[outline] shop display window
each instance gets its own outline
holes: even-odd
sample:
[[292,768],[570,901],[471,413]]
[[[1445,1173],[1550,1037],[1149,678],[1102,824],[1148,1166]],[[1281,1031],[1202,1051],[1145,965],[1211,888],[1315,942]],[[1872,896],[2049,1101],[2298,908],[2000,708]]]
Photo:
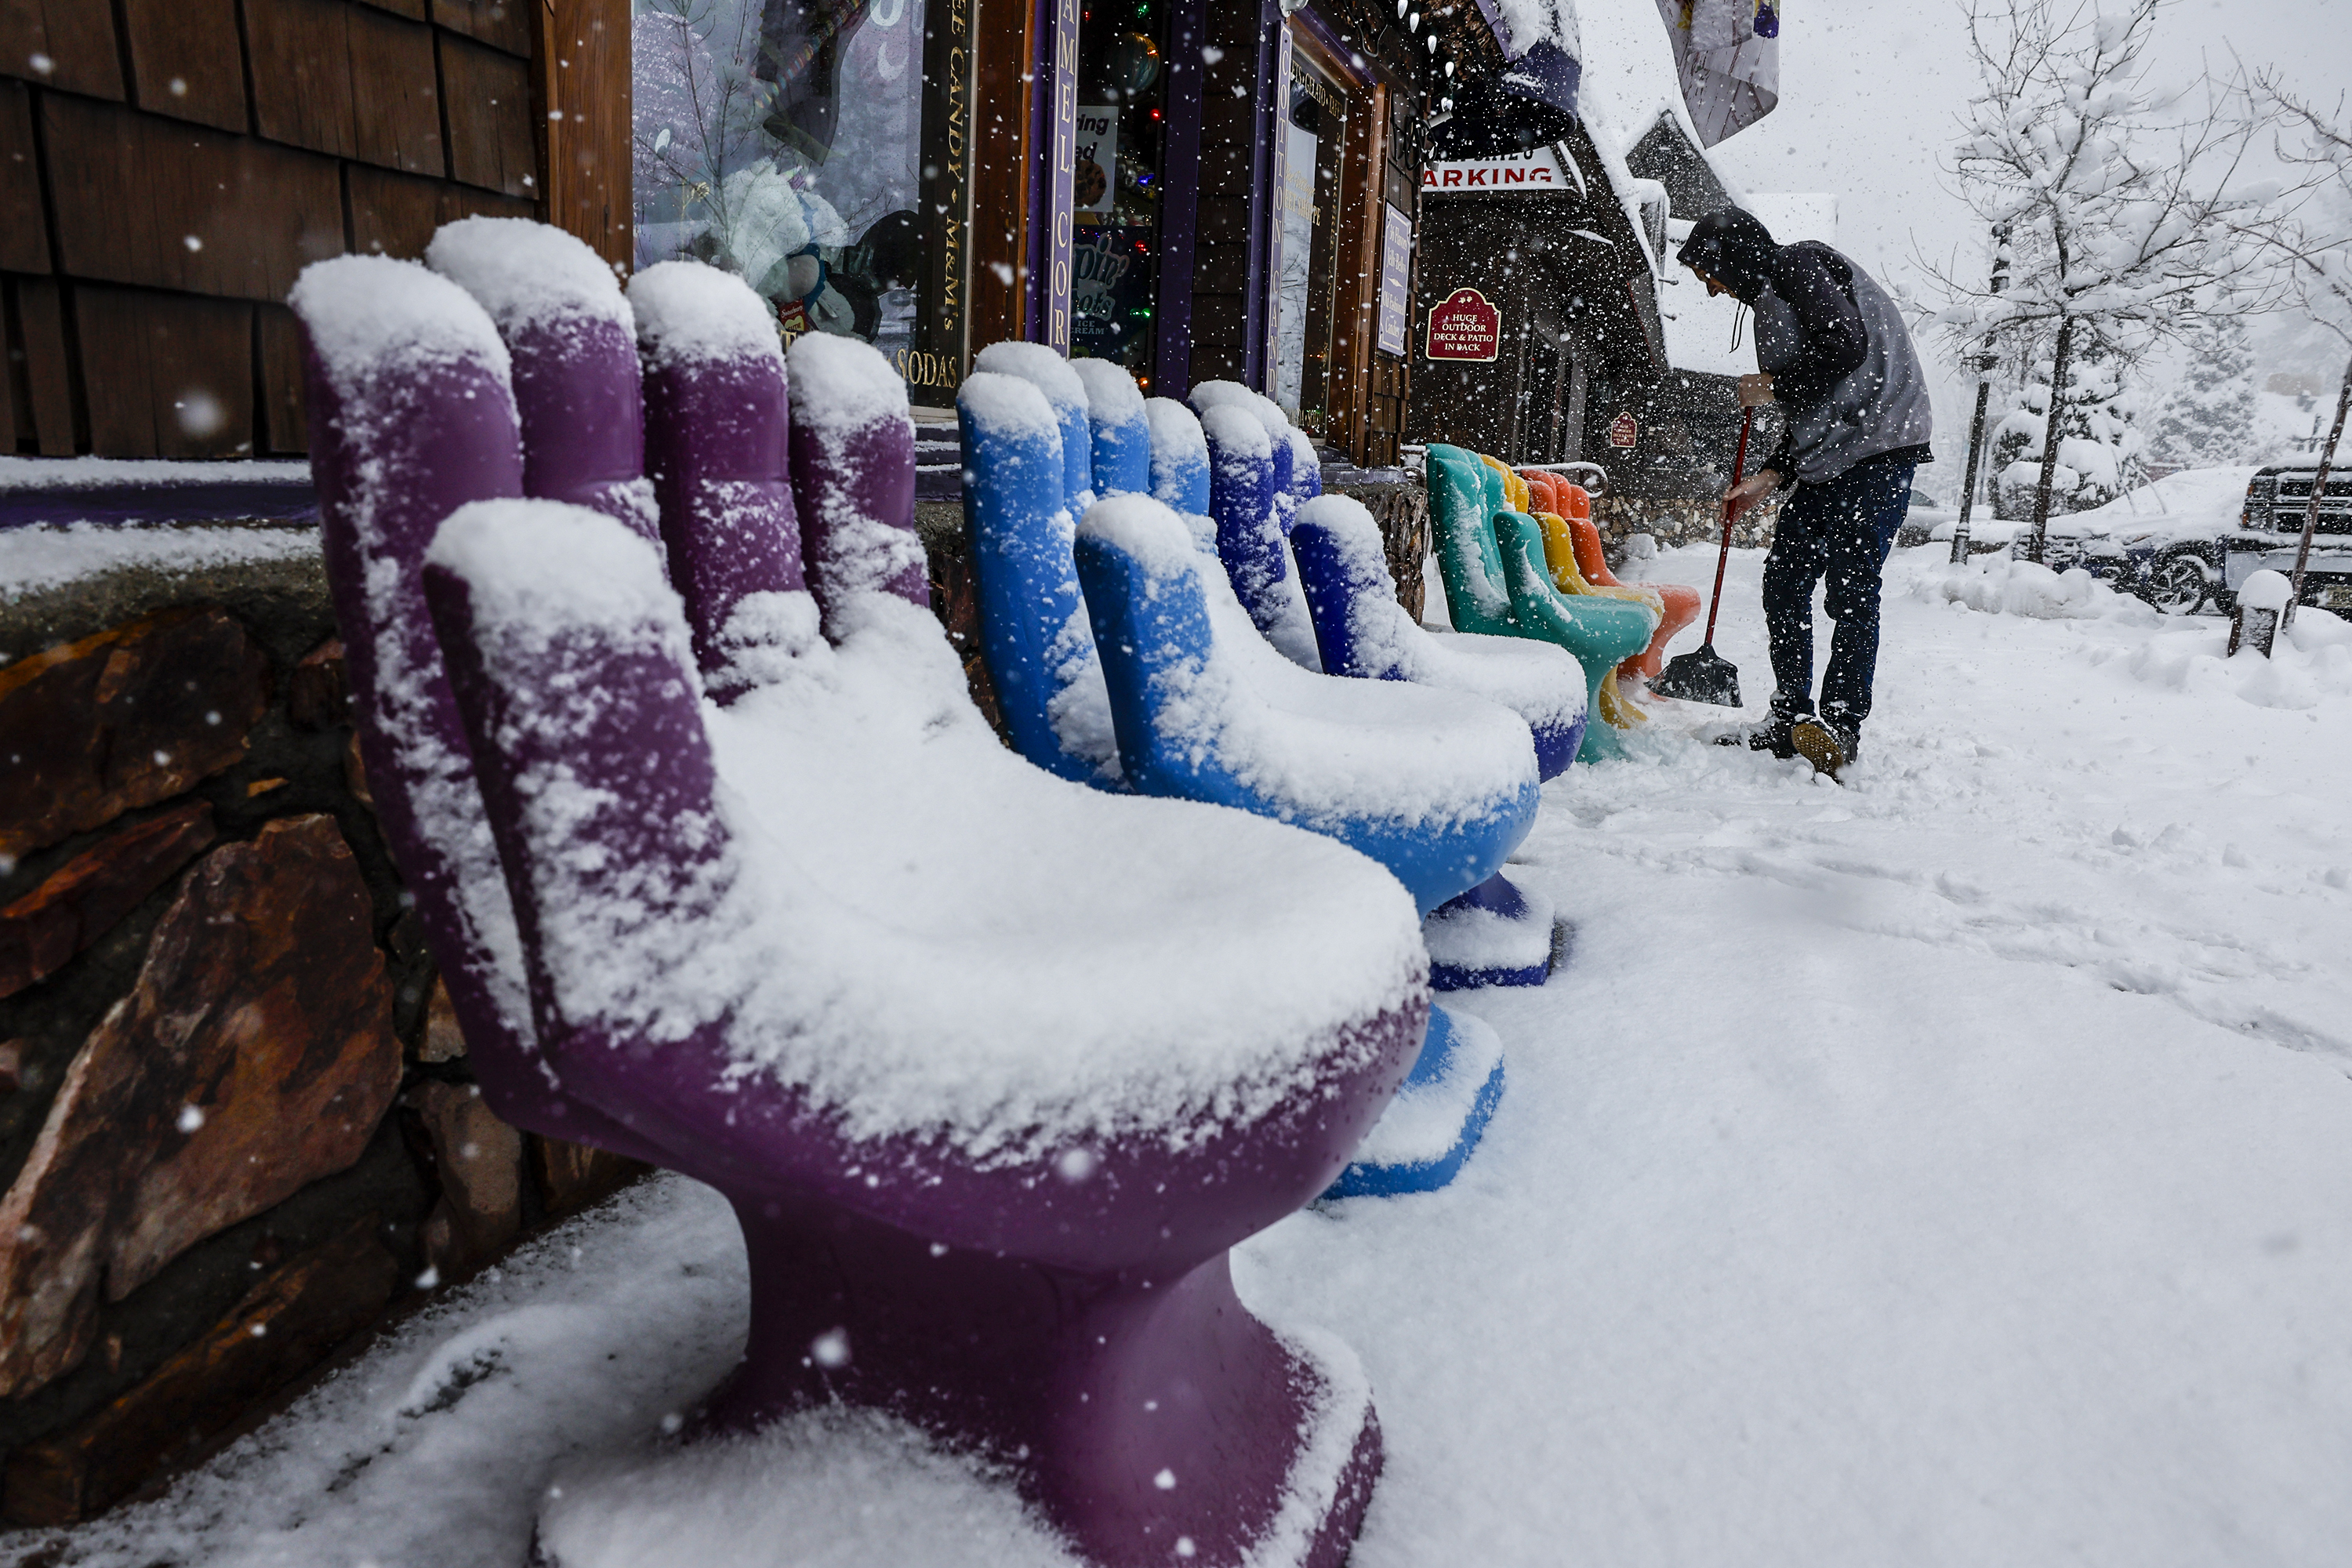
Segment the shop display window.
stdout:
[[1285,115],[1281,117],[1276,214],[1280,233],[1272,327],[1271,396],[1304,427],[1318,437],[1328,433],[1335,398],[1346,391],[1335,384],[1333,342],[1341,310],[1339,260],[1358,237],[1342,213],[1343,175],[1351,129],[1350,117],[1369,108],[1314,52],[1292,46]]
[[693,257],[740,274],[769,302],[786,338],[814,330],[855,337],[881,348],[906,378],[915,403],[944,402],[961,375],[968,262],[971,0],[638,0],[633,25],[635,264]]
[[1097,0],[1082,12],[1072,198],[1071,355],[1111,359],[1128,367],[1148,389],[1154,342],[1155,300],[1162,238],[1160,183],[1165,151],[1167,0]]

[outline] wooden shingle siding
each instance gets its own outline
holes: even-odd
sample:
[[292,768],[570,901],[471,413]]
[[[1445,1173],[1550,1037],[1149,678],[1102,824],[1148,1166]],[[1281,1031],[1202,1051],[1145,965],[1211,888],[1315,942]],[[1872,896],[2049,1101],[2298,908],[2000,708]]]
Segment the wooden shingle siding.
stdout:
[[333,160],[250,138],[234,137],[58,94],[42,100],[43,132],[56,207],[58,261],[67,276],[251,300],[282,300],[303,266],[345,249],[338,164]]
[[0,0],[0,74],[22,78],[50,87],[119,102],[125,95],[111,5],[105,0]]
[[250,347],[253,307],[246,302],[84,284],[73,289],[74,315],[81,381],[88,399],[91,445],[110,454],[129,457],[194,458],[251,447],[255,405]]
[[246,0],[245,7],[254,75],[257,128],[262,137],[339,157],[353,156],[356,143],[351,99],[347,16],[351,8],[340,0]]
[[303,391],[303,364],[299,327],[291,310],[280,305],[256,305],[254,373],[257,395],[257,453],[298,455],[307,451],[307,424]]
[[[547,218],[583,235],[606,258],[625,263],[631,250],[628,0],[0,0],[0,333],[7,354],[0,388],[0,452],[217,458],[305,450],[299,335],[282,301],[303,265],[352,249],[417,258],[438,225],[473,214]],[[560,154],[568,178],[551,192],[545,160]],[[208,401],[190,416],[191,389]]]
[[432,20],[440,26],[465,35],[508,54],[527,58],[532,53],[533,7],[546,0],[431,0]]
[[438,34],[442,79],[446,95],[450,176],[460,182],[517,196],[536,197],[536,153],[530,111],[531,88],[529,67],[524,61],[446,31]]
[[440,175],[446,172],[435,70],[433,28],[341,0],[246,0],[254,65],[257,127],[264,137],[319,152],[415,173]]
[[35,149],[30,90],[18,81],[0,80],[0,270],[44,274],[51,269]]
[[[353,156],[371,164],[438,177],[447,173],[431,28],[362,6],[349,6],[349,66],[355,139]],[[527,110],[511,118],[527,123]]]
[[30,449],[45,456],[71,456],[85,438],[76,416],[66,344],[61,289],[52,279],[23,278],[7,281],[6,314],[11,338],[11,372],[20,373],[21,413],[29,425]]
[[143,110],[231,132],[243,133],[250,129],[244,68],[238,32],[236,0],[121,0],[131,73],[131,98]]
[[530,202],[433,180],[396,174],[355,164],[346,166],[352,251],[419,258],[435,230],[442,225],[469,216],[532,216],[534,209]]

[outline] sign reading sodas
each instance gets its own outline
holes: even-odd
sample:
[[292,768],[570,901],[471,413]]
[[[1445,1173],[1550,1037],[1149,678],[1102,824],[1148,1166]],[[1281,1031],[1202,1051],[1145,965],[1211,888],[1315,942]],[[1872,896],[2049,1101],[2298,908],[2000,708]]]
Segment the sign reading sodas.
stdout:
[[1425,356],[1431,360],[1492,362],[1498,357],[1500,332],[1500,310],[1490,304],[1477,289],[1465,288],[1457,289],[1430,310],[1426,326]]

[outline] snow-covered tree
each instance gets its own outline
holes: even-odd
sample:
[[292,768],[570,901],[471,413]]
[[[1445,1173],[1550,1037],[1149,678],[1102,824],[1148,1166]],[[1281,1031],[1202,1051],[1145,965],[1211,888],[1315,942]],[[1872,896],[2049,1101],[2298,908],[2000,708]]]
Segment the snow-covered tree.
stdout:
[[2162,401],[2149,436],[2155,458],[2172,467],[2214,467],[2255,459],[2257,398],[2254,379],[2255,358],[2250,332],[2241,317],[2208,317],[2188,337],[2189,362],[2180,378]]
[[[1990,226],[2009,225],[2011,273],[1996,294],[1975,266],[1930,268],[1948,302],[1935,320],[1962,353],[1977,353],[1987,341],[2048,334],[2050,369],[2043,384],[2073,389],[2095,343],[2128,362],[2160,340],[2179,340],[2200,315],[2263,309],[2276,294],[2276,270],[2263,244],[2280,222],[2273,191],[2237,188],[2235,176],[2262,119],[2244,92],[2206,82],[2200,94],[2158,91],[2147,84],[2145,58],[2162,0],[1974,0],[1969,39],[1982,87],[1968,110],[1954,168],[1964,194]],[[2086,415],[2076,434],[2069,418],[2042,422],[2026,552],[2038,559],[2061,468],[2105,461],[2082,442],[2111,443]]]
[[[2280,241],[2290,259],[2294,286],[2300,304],[2315,321],[2352,348],[2352,128],[2344,121],[2342,99],[2332,116],[2284,89],[2273,73],[2258,79],[2257,89],[2302,142],[2299,149],[2281,153],[2308,172],[2315,196]],[[2306,561],[2328,473],[2352,404],[2352,362],[2347,363],[2328,436],[2320,454],[2294,573],[2295,603],[2300,600]]]
[[[2056,463],[2050,477],[2049,510],[2057,513],[2088,510],[2113,500],[2132,483],[2143,464],[2143,444],[2135,421],[2130,393],[2121,375],[2126,356],[2084,331],[2085,342],[2068,366],[2066,393],[2060,408]],[[2049,446],[2047,419],[2054,360],[2047,342],[2012,386],[2006,412],[1990,431],[1995,516],[2007,521],[2029,520],[2042,478],[2042,455]]]

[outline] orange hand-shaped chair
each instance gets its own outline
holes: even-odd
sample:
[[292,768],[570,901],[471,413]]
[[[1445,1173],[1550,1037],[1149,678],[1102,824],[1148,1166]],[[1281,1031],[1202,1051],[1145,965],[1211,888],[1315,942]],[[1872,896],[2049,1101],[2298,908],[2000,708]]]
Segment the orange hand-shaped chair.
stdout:
[[1620,678],[1654,679],[1660,671],[1664,651],[1674,636],[1696,619],[1703,602],[1698,588],[1682,584],[1622,584],[1607,566],[1597,527],[1591,518],[1591,498],[1585,489],[1557,476],[1532,470],[1525,476],[1538,510],[1551,514],[1544,519],[1547,563],[1559,577],[1564,565],[1576,572],[1593,589],[1626,589],[1654,600],[1662,619],[1647,648],[1618,667]]

